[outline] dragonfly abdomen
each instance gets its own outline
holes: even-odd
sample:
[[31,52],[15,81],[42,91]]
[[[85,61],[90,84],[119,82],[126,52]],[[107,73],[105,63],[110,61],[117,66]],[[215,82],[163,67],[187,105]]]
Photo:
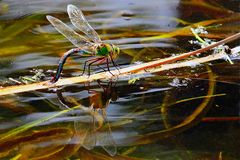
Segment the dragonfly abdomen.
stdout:
[[92,53],[90,52],[79,48],[75,48],[73,49],[72,49],[67,52],[60,58],[57,71],[55,77],[52,78],[51,82],[55,83],[60,77],[60,75],[63,69],[63,65],[64,65],[68,57],[69,57],[75,53],[82,55],[86,54],[88,55]]

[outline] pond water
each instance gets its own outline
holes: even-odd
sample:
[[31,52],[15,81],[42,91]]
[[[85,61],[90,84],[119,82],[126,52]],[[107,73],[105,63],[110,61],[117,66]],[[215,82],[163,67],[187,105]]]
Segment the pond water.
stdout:
[[[0,96],[0,159],[12,159],[16,160],[35,159],[122,159],[204,160],[236,160],[240,158],[240,106],[239,95],[240,87],[239,55],[232,57],[233,65],[223,59],[193,67],[179,68],[153,74],[148,74],[136,79],[134,83],[129,83],[129,79],[121,79],[110,81],[101,81],[84,84],[73,84],[57,88]],[[0,87],[32,83],[32,79],[39,81],[50,80],[55,73],[59,59],[65,52],[74,47],[70,42],[54,29],[45,16],[50,15],[60,19],[74,29],[67,14],[67,5],[72,4],[80,8],[90,24],[97,32],[103,41],[115,44],[121,48],[121,53],[115,62],[122,68],[127,67],[136,63],[142,63],[198,49],[198,45],[189,44],[189,40],[195,40],[189,26],[196,27],[201,24],[206,27],[209,34],[202,36],[217,41],[239,32],[239,2],[235,0],[226,1],[222,0],[170,0],[125,0],[117,1],[109,0],[53,1],[37,0],[33,1],[25,0],[1,0],[0,5]],[[83,72],[83,67],[86,57],[72,56],[65,64],[62,78],[77,76]],[[92,66],[91,73],[103,71],[96,66]],[[228,45],[233,48],[239,45],[239,41],[234,41]],[[109,68],[114,69],[114,65]]]

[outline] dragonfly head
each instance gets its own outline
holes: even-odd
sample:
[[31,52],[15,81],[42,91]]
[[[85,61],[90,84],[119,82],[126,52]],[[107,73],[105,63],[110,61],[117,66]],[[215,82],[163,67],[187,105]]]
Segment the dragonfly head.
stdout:
[[120,52],[120,48],[112,44],[111,47],[112,45],[112,57],[113,59],[117,58]]

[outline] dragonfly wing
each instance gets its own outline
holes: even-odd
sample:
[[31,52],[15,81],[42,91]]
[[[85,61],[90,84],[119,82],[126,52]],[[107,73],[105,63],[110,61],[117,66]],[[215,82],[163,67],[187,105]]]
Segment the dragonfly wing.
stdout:
[[[109,155],[114,156],[115,156],[117,152],[117,148],[113,138],[112,135],[111,131],[109,130],[110,131],[105,131],[107,132],[102,134],[106,134],[102,137],[102,141],[105,141],[102,143],[107,143],[104,145],[102,145],[102,147]],[[109,127],[111,126],[106,126]],[[107,125],[109,125],[108,123]]]
[[100,43],[101,41],[100,37],[99,36],[95,30],[91,27],[85,18],[81,10],[75,6],[70,4],[69,6],[68,4],[67,10],[68,14],[73,25],[88,36],[88,38],[92,40],[93,42]]
[[[96,140],[95,125],[95,118],[93,114],[92,116],[92,126],[89,131],[89,133],[85,139],[84,139],[83,143],[83,147],[88,150],[89,150],[93,149],[96,145]],[[91,126],[90,124],[89,126]]]
[[110,155],[113,156],[115,156],[117,152],[117,149],[116,144],[112,135],[111,128],[106,115],[105,110],[102,110],[103,116],[105,124],[101,130],[102,134],[98,137],[98,140],[103,149]]
[[50,23],[54,26],[56,30],[66,37],[69,41],[77,47],[81,48],[89,46],[92,46],[93,44],[84,37],[75,32],[74,30],[69,27],[64,23],[60,20],[54,17],[48,15],[47,17],[46,15],[46,17]]
[[[74,123],[75,132],[78,136],[78,141],[77,139],[78,143],[80,143],[83,147],[84,142],[88,135],[90,131],[90,128],[88,127],[89,125],[85,123],[81,120],[77,119],[79,120],[75,120]],[[82,116],[82,115],[76,114],[77,118],[83,117]],[[84,118],[87,119],[88,119],[88,117]],[[78,110],[81,111],[83,110]]]
[[96,138],[95,133],[90,132],[88,136],[87,134],[87,136],[84,140],[83,145],[84,148],[88,150],[91,150],[95,147],[96,143]]

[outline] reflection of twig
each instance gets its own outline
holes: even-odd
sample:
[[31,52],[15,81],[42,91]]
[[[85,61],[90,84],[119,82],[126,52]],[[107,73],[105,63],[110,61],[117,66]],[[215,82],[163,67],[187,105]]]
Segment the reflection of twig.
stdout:
[[[96,74],[89,76],[91,77],[85,76],[73,77],[69,78],[61,79],[56,83],[52,84],[48,81],[37,83],[35,83],[27,85],[13,86],[2,88],[0,88],[0,95],[4,95],[18,93],[35,90],[52,88],[54,87],[66,85],[77,83],[80,83],[89,82],[101,79],[109,79],[114,77],[114,76],[107,72],[103,72]],[[194,55],[207,51],[213,48],[226,43],[229,42],[233,41],[239,38],[240,38],[240,33],[238,33],[234,35],[215,43],[208,46],[195,51],[190,52],[175,56],[150,62],[132,66],[118,70],[114,70],[110,72],[116,76],[122,75],[130,73],[136,73],[140,71],[144,70],[147,68],[152,68],[171,63],[188,57]],[[208,59],[209,62],[213,59]],[[170,68],[165,68],[166,71]]]

